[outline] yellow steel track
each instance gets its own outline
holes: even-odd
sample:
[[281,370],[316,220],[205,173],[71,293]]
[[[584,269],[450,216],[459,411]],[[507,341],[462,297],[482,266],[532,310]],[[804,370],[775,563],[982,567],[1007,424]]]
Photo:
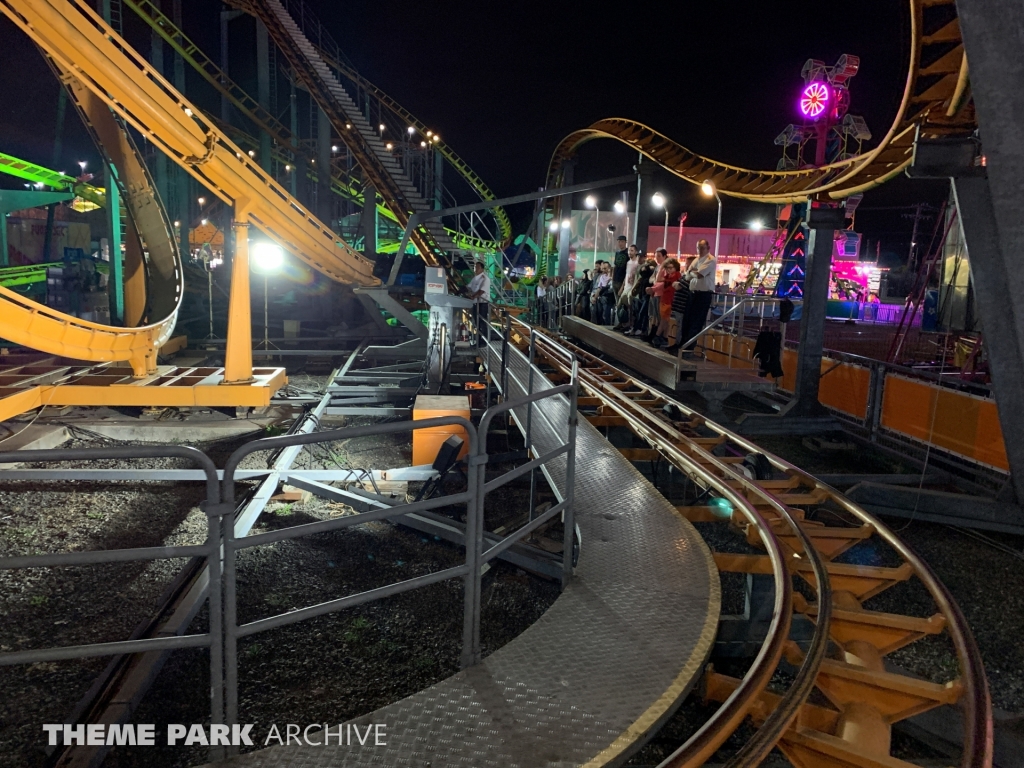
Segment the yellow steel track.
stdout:
[[[0,10],[36,43],[57,68],[158,147],[224,202],[234,207],[236,220],[252,225],[313,268],[339,282],[376,283],[371,262],[345,244],[291,196],[188,102],[82,0],[1,0]],[[145,327],[123,328],[90,323],[56,311],[0,288],[0,336],[42,351],[88,361],[129,361],[139,377],[155,370],[155,352],[172,333],[177,311]],[[180,264],[175,263],[176,278],[180,283]]]
[[[812,600],[795,590],[787,594],[781,616],[777,613],[761,652],[742,681],[707,670],[704,698],[723,703],[714,716],[664,764],[674,766],[701,766],[748,716],[759,728],[728,765],[756,766],[776,745],[797,768],[910,768],[912,764],[890,756],[891,725],[942,704],[959,706],[964,716],[963,768],[985,768],[992,765],[992,711],[980,654],[963,615],[942,582],[885,525],[829,486],[575,345],[553,340],[535,349],[553,382],[568,377],[571,355],[580,363],[580,409],[595,426],[627,426],[651,447],[622,451],[635,460],[665,458],[698,484],[729,500],[736,511],[725,523],[717,507],[679,507],[693,522],[714,522],[739,528],[750,544],[764,549],[766,533],[782,544],[784,584],[795,577],[816,593]],[[926,637],[944,633],[951,643],[959,666],[959,677],[938,682],[920,680],[887,666],[886,655]],[[882,612],[864,606],[870,599],[911,578],[924,586],[934,603],[934,614],[926,618]],[[774,574],[778,583],[778,565],[769,548],[766,555],[715,554],[720,571]],[[866,542],[865,547],[888,549],[899,562],[885,566],[852,565],[838,561],[845,551]],[[787,640],[790,618],[798,612],[815,623],[815,635],[805,653]],[[768,684],[782,653],[800,671],[786,692],[770,691]],[[741,469],[744,456],[762,453],[772,465],[772,480],[752,480]],[[529,327],[512,320],[513,342],[522,347],[528,344]]]
[[967,69],[954,0],[909,0],[911,31],[908,73],[900,105],[891,127],[874,150],[824,166],[784,171],[753,170],[729,165],[695,153],[652,128],[625,118],[608,118],[574,132],[561,141],[553,153],[548,172],[548,187],[557,187],[562,166],[582,144],[597,139],[610,139],[626,144],[675,175],[696,185],[710,179],[721,194],[769,203],[799,202],[818,195],[838,199],[881,185],[909,166],[917,133],[930,137],[969,135],[976,127],[973,107],[969,99]]

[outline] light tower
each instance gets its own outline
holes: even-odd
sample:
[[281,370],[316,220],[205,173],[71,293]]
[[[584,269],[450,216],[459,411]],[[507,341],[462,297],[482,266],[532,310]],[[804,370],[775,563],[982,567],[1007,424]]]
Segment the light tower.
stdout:
[[[775,144],[783,147],[783,157],[778,164],[779,171],[825,165],[859,153],[863,142],[871,139],[871,134],[862,116],[849,114],[850,99],[849,82],[859,71],[859,56],[843,54],[831,69],[820,60],[808,59],[800,72],[805,83],[797,99],[797,110],[802,119],[801,124],[790,124],[775,140]],[[807,146],[812,140],[816,144],[813,156],[806,152]]]

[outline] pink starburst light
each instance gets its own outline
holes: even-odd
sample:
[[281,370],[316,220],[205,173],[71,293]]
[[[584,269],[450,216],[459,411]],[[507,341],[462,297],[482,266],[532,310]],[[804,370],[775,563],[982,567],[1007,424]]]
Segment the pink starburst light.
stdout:
[[829,88],[825,83],[819,81],[815,81],[808,84],[803,91],[800,98],[799,106],[803,115],[812,119],[816,119],[821,116],[827,106],[831,96]]

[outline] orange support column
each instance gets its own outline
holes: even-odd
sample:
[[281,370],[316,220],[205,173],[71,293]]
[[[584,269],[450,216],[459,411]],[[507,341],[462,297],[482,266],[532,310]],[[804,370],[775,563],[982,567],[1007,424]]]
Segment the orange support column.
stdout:
[[250,295],[249,252],[248,236],[249,224],[236,204],[235,219],[232,225],[234,236],[234,254],[230,290],[226,351],[225,356],[225,373],[224,384],[247,384],[253,382],[252,367],[251,316]]

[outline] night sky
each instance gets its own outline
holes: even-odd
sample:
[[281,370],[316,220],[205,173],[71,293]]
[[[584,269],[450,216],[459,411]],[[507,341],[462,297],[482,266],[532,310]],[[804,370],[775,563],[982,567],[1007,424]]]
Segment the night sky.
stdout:
[[[802,63],[811,56],[832,65],[842,52],[861,56],[861,70],[852,82],[852,113],[863,115],[876,138],[885,134],[897,109],[907,70],[909,4],[887,0],[864,0],[855,6],[821,1],[680,3],[633,2],[613,11],[607,4],[580,4],[561,0],[482,3],[477,0],[408,1],[404,0],[306,0],[361,72],[443,137],[501,197],[541,187],[552,150],[563,136],[602,117],[628,117],[647,124],[695,151],[727,163],[756,168],[774,168],[781,152],[772,140],[796,117]],[[0,150],[48,165],[51,160],[57,85],[31,43],[5,18],[0,23]],[[944,185],[900,179],[866,195],[857,228],[895,259],[906,252],[911,222],[898,211],[874,211],[870,209],[944,200]],[[585,181],[628,173],[636,160],[634,153],[611,141],[590,143],[580,151],[575,180]],[[654,185],[668,197],[671,217],[686,209],[691,225],[714,225],[715,207],[693,187],[659,170]],[[184,0],[185,31],[216,60],[218,2]],[[89,159],[96,168],[98,156],[70,110],[61,170],[72,170],[76,159]],[[755,217],[771,221],[775,208],[724,198],[724,225],[743,226]],[[528,209],[512,212],[514,224],[524,227]],[[144,41],[128,24],[127,35],[138,46]],[[201,89],[188,95],[203,104]]]

